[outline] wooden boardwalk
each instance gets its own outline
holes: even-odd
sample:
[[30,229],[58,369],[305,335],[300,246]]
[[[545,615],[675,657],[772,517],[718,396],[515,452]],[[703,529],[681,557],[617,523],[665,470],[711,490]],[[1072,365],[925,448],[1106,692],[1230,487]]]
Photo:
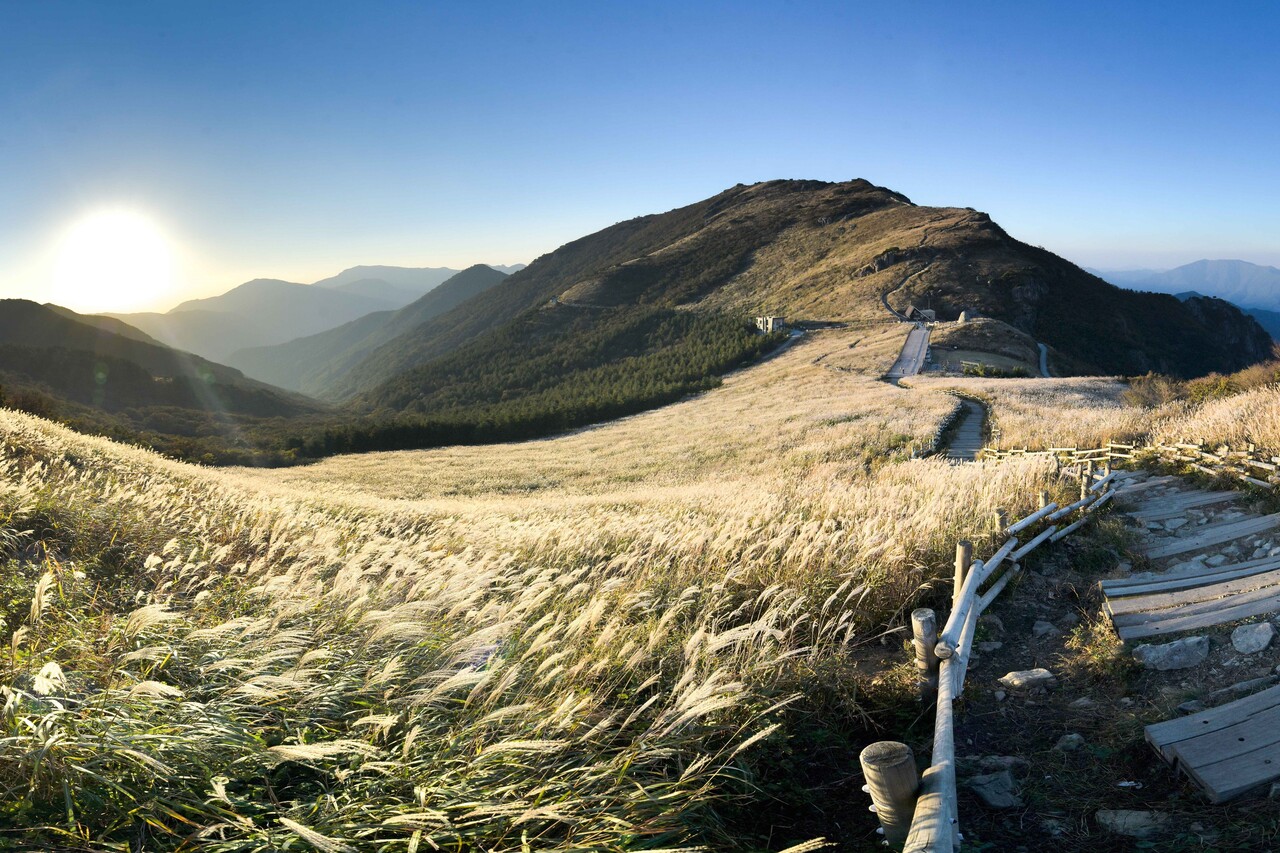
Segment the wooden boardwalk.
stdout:
[[[1280,613],[1280,551],[1272,534],[1280,525],[1280,514],[1257,515],[1238,508],[1239,492],[1212,492],[1192,487],[1178,477],[1151,477],[1125,473],[1116,500],[1148,534],[1139,552],[1158,566],[1155,570],[1103,582],[1104,609],[1125,641],[1177,634]],[[1280,685],[1208,710],[1148,726],[1145,736],[1162,758],[1200,785],[1213,803],[1221,802],[1280,778]]]
[[980,404],[970,399],[962,399],[963,412],[956,424],[945,454],[946,458],[965,461],[973,461],[983,446],[983,428],[987,410]]

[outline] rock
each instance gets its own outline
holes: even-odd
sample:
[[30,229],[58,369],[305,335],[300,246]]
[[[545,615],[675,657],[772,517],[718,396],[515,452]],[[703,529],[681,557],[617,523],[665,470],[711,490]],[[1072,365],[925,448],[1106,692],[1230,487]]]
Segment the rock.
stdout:
[[1267,549],[1262,547],[1257,547],[1251,555],[1251,559],[1255,560],[1263,558],[1267,555]]
[[1191,714],[1198,713],[1206,709],[1205,703],[1200,700],[1189,700],[1178,705],[1177,710],[1184,714]]
[[1121,572],[1127,573],[1132,572],[1133,566],[1130,561],[1121,561],[1116,565],[1116,569]]
[[1052,749],[1063,752],[1074,752],[1079,750],[1085,745],[1085,738],[1081,735],[1077,733],[1069,733],[1060,737]]
[[1058,636],[1061,632],[1051,623],[1044,620],[1037,620],[1034,624],[1032,630],[1034,637],[1039,638],[1047,636]]
[[993,652],[1002,648],[1003,643],[999,641],[986,641],[977,643],[978,650],[983,653],[988,653]]
[[1135,838],[1146,838],[1161,831],[1169,821],[1169,815],[1160,812],[1129,810],[1104,810],[1096,811],[1095,817],[1099,825],[1111,832]]
[[1080,616],[1072,611],[1063,616],[1058,620],[1058,624],[1067,626],[1068,627],[1074,627],[1080,623]]
[[1268,556],[1280,556],[1280,546],[1270,548],[1268,552]]
[[1165,529],[1162,523],[1155,521],[1149,521],[1145,523],[1147,530],[1154,531],[1159,531]]
[[1263,650],[1270,644],[1275,634],[1275,627],[1269,622],[1261,622],[1237,627],[1232,633],[1231,638],[1232,646],[1239,652],[1243,654],[1254,654]]
[[1064,835],[1066,831],[1066,825],[1065,821],[1053,818],[1042,818],[1041,823],[1042,827],[1046,833],[1053,837],[1060,837]]
[[1280,799],[1280,782],[1272,783],[1268,796],[1271,799]]
[[1005,809],[1021,807],[1023,803],[1017,795],[1013,777],[1007,769],[996,772],[972,777],[965,783],[986,806],[995,809]]
[[1088,697],[1080,697],[1070,703],[1069,707],[1077,709],[1092,709],[1098,704],[1092,699]]
[[1205,561],[1207,565],[1214,567],[1221,566],[1227,562],[1228,558],[1225,554],[1218,554],[1209,558]]
[[979,617],[979,624],[984,625],[995,631],[1003,633],[1005,629],[1002,621],[998,615],[994,614],[987,614]]
[[1006,691],[1001,690],[996,690],[993,695],[997,702],[1003,702],[1007,697]]
[[1028,690],[1042,687],[1047,689],[1056,686],[1057,680],[1051,672],[1042,668],[1036,668],[1031,670],[1010,672],[1000,678],[999,682],[1010,689],[1023,690]]
[[1189,520],[1185,517],[1178,517],[1164,522],[1164,529],[1171,531],[1176,530],[1188,524]]
[[1223,688],[1216,690],[1209,694],[1208,698],[1212,703],[1235,694],[1244,693],[1267,687],[1274,683],[1275,677],[1270,675],[1239,682]]
[[1031,764],[1027,759],[1015,756],[989,755],[985,756],[965,756],[959,760],[959,769],[963,775],[973,775],[981,773],[994,773],[1000,771],[1006,771],[1017,777],[1027,776],[1031,768]]
[[1183,639],[1169,643],[1157,645],[1146,644],[1138,646],[1133,653],[1134,658],[1146,668],[1152,670],[1163,671],[1190,668],[1201,664],[1207,659],[1210,649],[1209,639],[1205,635]]

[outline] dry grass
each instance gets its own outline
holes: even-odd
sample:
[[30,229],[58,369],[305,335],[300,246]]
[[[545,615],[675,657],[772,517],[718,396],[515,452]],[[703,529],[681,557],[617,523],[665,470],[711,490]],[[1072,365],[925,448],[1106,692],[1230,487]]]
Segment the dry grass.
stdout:
[[1016,448],[1042,449],[1053,446],[1097,447],[1109,441],[1126,441],[1143,436],[1150,427],[1151,411],[1126,404],[1123,397],[1128,386],[1118,379],[1089,377],[1054,379],[1000,379],[915,377],[910,380],[912,387],[932,391],[954,389],[989,403],[994,434],[992,445],[1003,449]]
[[815,334],[765,365],[730,377],[722,388],[685,403],[565,437],[513,445],[349,457],[288,471],[208,470],[183,465],[1,410],[0,551],[12,580],[1,717],[0,783],[11,827],[66,846],[275,850],[304,843],[323,849],[650,849],[694,845],[723,849],[760,844],[718,816],[752,794],[756,768],[772,738],[785,738],[814,694],[854,696],[829,712],[857,716],[856,692],[847,688],[851,650],[900,616],[946,568],[956,537],[993,537],[995,507],[1022,514],[1056,475],[1042,460],[962,466],[914,458],[955,403],[945,394],[895,388],[870,378],[884,350],[857,330]]
[[1268,385],[1225,398],[1208,401],[1198,407],[1185,402],[1169,404],[1161,410],[1161,417],[1153,430],[1153,437],[1160,441],[1171,442],[1191,442],[1203,439],[1241,446],[1251,443],[1274,452],[1280,452],[1280,386]]

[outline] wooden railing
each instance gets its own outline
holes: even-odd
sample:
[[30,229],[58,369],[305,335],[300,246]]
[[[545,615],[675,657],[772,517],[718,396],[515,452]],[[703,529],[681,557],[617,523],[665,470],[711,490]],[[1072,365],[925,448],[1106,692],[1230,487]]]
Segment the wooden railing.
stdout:
[[1212,476],[1226,476],[1261,488],[1274,489],[1280,485],[1280,456],[1272,456],[1259,450],[1252,444],[1246,445],[1244,449],[1233,449],[1227,444],[1212,446],[1202,441],[1195,444],[1157,444],[1142,448],[1168,461],[1184,463],[1190,468]]
[[[1063,507],[1048,501],[1047,493],[1041,493],[1040,509],[1011,524],[1001,524],[1002,534],[1009,537],[985,561],[972,559],[972,545],[965,540],[957,544],[952,605],[945,625],[939,635],[934,611],[922,608],[912,613],[913,643],[922,697],[937,696],[931,765],[918,777],[914,758],[905,743],[885,742],[869,745],[860,757],[869,792],[886,841],[895,848],[905,843],[904,853],[948,853],[957,849],[961,839],[956,791],[954,727],[954,701],[962,695],[978,619],[1021,569],[1019,561],[1045,542],[1056,542],[1077,529],[1115,494],[1107,455],[1096,457],[1104,469],[1094,472],[1095,451],[1082,453],[1071,447],[1081,485],[1081,499]],[[1079,517],[1062,526],[1073,514]]]

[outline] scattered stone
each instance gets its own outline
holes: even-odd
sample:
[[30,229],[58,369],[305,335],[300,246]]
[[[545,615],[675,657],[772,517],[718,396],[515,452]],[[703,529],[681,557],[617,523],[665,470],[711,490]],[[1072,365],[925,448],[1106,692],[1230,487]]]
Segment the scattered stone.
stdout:
[[988,755],[979,757],[973,756],[967,756],[960,759],[960,768],[964,774],[969,775],[980,773],[994,773],[1000,771],[1007,771],[1017,777],[1025,776],[1031,770],[1031,764],[1027,759],[1016,756]]
[[1064,835],[1066,831],[1066,822],[1055,818],[1043,818],[1041,822],[1043,830],[1052,837],[1060,837]]
[[1121,572],[1128,573],[1132,571],[1133,567],[1132,562],[1128,561],[1122,561],[1117,564],[1116,569]]
[[977,643],[978,650],[983,653],[988,653],[993,652],[1002,648],[1003,643],[999,641],[986,641]]
[[1267,556],[1267,549],[1260,546],[1255,549],[1250,558],[1254,560],[1260,559]]
[[1268,552],[1268,556],[1274,557],[1275,556],[1280,556],[1280,546],[1276,546],[1271,548]]
[[1189,668],[1202,664],[1208,657],[1210,649],[1209,638],[1204,636],[1186,638],[1169,643],[1157,645],[1146,644],[1138,646],[1133,653],[1134,658],[1146,668],[1150,670],[1164,671]]
[[1095,817],[1099,825],[1111,832],[1135,838],[1146,838],[1161,831],[1169,821],[1169,815],[1159,812],[1132,810],[1104,810],[1096,811]]
[[1275,680],[1274,676],[1270,675],[1239,682],[1223,688],[1216,690],[1209,694],[1208,698],[1210,702],[1215,702],[1220,699],[1228,697],[1234,694],[1243,693],[1270,686]]
[[1122,697],[1118,702],[1118,704],[1124,707],[1129,707],[1134,704],[1134,700],[1130,697]]
[[1272,784],[1268,795],[1270,799],[1280,799],[1280,782],[1276,782]]
[[986,806],[995,809],[1005,809],[1021,807],[1024,803],[1017,795],[1013,778],[1008,770],[1002,770],[993,773],[975,776],[967,780],[966,784]]
[[1044,620],[1037,620],[1033,625],[1032,631],[1035,638],[1041,638],[1047,636],[1058,636],[1061,632],[1051,623]]
[[1092,699],[1088,697],[1080,697],[1070,703],[1069,707],[1079,709],[1092,709],[1098,704]]
[[1067,626],[1068,627],[1074,627],[1080,623],[1080,616],[1073,612],[1069,612],[1058,620],[1058,624]]
[[1228,558],[1225,554],[1218,554],[1209,558],[1205,561],[1207,565],[1214,567],[1221,566],[1227,562]]
[[1178,705],[1177,710],[1186,715],[1198,713],[1205,710],[1206,706],[1204,702],[1200,700],[1189,700]]
[[1231,638],[1232,646],[1239,652],[1243,654],[1254,654],[1263,650],[1270,644],[1275,635],[1275,627],[1269,622],[1261,622],[1237,627],[1232,633]]
[[1026,690],[1040,688],[1050,688],[1056,686],[1057,682],[1056,678],[1049,670],[1042,668],[1035,668],[1030,670],[1009,672],[998,681],[1009,689]]
[[1063,752],[1074,752],[1080,750],[1085,744],[1085,738],[1081,735],[1077,733],[1069,733],[1060,737],[1052,749]]
[[1178,517],[1164,522],[1164,529],[1171,531],[1176,530],[1188,524],[1189,519],[1182,517]]
[[993,695],[997,702],[1003,702],[1007,697],[1007,693],[1002,690],[996,690]]
[[1160,522],[1154,521],[1148,521],[1145,525],[1148,530],[1153,531],[1159,531],[1164,529],[1164,527]]
[[1003,633],[1005,629],[1002,621],[998,615],[994,614],[987,614],[979,617],[979,624],[984,625],[996,631]]

